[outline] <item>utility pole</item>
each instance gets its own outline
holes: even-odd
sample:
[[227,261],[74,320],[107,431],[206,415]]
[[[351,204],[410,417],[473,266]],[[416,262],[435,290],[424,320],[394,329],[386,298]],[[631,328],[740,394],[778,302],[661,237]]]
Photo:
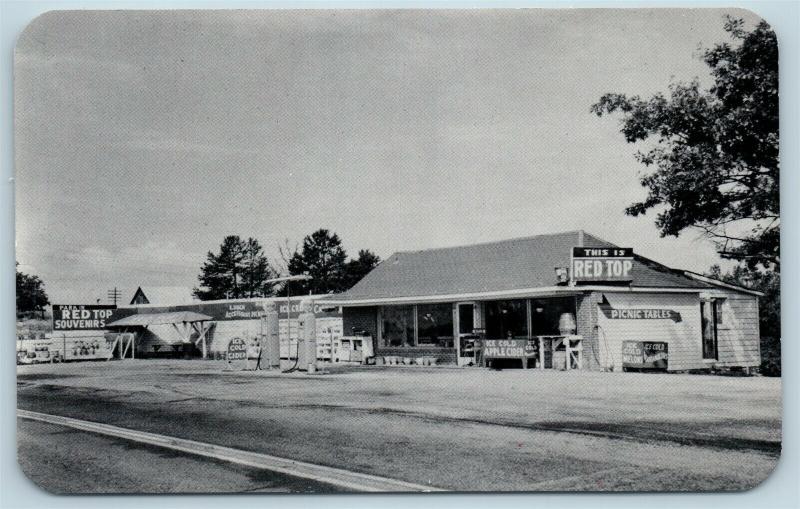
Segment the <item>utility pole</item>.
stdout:
[[119,300],[121,296],[121,292],[118,291],[117,287],[114,287],[114,289],[107,292],[108,300],[113,302],[114,307],[115,306],[117,305],[117,301]]

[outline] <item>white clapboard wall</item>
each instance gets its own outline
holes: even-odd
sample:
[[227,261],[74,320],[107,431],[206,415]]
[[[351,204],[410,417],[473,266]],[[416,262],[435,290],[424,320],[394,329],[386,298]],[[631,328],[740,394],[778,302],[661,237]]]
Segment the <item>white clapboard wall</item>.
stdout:
[[619,369],[622,364],[622,349],[624,341],[643,341],[666,342],[668,346],[668,370],[686,370],[707,368],[708,364],[702,359],[702,346],[700,301],[697,293],[680,294],[614,293],[604,293],[612,308],[625,309],[643,308],[650,309],[670,309],[681,314],[681,322],[675,322],[670,319],[609,319],[598,309],[598,337],[601,366]]
[[759,366],[761,362],[758,301],[757,297],[726,289],[715,289],[708,295],[715,298],[722,298],[722,320],[718,327],[718,361],[715,365],[721,367],[746,367]]

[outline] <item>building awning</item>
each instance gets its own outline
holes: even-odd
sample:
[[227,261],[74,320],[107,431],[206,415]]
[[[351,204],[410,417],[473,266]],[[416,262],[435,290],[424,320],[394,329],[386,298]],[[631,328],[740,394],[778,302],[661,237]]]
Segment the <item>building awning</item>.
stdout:
[[209,321],[213,319],[211,316],[189,311],[182,311],[178,312],[156,313],[144,313],[134,314],[113,322],[106,324],[106,327],[130,327],[139,326],[146,327],[152,325],[165,325]]

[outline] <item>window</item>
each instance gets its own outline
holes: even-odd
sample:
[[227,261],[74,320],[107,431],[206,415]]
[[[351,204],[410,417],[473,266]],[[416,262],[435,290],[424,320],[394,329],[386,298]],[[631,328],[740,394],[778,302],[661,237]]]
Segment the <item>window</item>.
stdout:
[[531,302],[531,321],[532,335],[537,336],[560,335],[559,326],[559,322],[560,318],[563,313],[571,313],[574,317],[576,313],[576,303],[574,297],[562,297],[558,298],[533,299]]
[[417,342],[419,346],[454,347],[453,334],[453,308],[452,304],[426,304],[416,306],[417,310]]
[[527,309],[527,300],[517,299],[519,300],[490,301],[486,303],[486,337],[491,339],[524,338],[528,338]]
[[415,346],[414,333],[414,306],[387,306],[382,308],[382,339],[384,347]]
[[702,348],[703,359],[718,359],[717,340],[718,331],[716,326],[720,323],[721,317],[721,308],[718,304],[719,300],[713,299],[711,300],[701,301]]
[[459,321],[459,334],[473,334],[474,328],[474,321],[475,305],[471,303],[458,305]]

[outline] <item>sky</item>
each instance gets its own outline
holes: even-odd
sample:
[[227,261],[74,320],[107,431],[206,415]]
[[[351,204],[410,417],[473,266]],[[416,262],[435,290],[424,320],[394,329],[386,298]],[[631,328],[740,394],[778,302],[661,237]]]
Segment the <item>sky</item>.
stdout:
[[688,230],[678,238],[660,238],[652,213],[635,219],[624,214],[624,207],[647,196],[638,179],[645,169],[633,158],[638,147],[624,142],[618,117],[596,117],[589,108],[606,92],[646,96],[667,91],[668,83],[696,78],[709,85],[708,69],[700,59],[702,48],[730,40],[722,28],[726,12],[745,19],[749,28],[759,20],[750,11],[717,9],[533,10],[492,11],[54,11],[36,18],[19,37],[15,55],[15,180],[17,259],[21,271],[40,275],[53,303],[93,303],[112,287],[194,286],[206,253],[230,234],[258,238],[273,261],[286,240],[293,246],[319,227],[337,232],[351,256],[366,247],[384,258],[396,251],[442,247],[580,229],[668,265],[701,272],[720,261],[711,242]]

